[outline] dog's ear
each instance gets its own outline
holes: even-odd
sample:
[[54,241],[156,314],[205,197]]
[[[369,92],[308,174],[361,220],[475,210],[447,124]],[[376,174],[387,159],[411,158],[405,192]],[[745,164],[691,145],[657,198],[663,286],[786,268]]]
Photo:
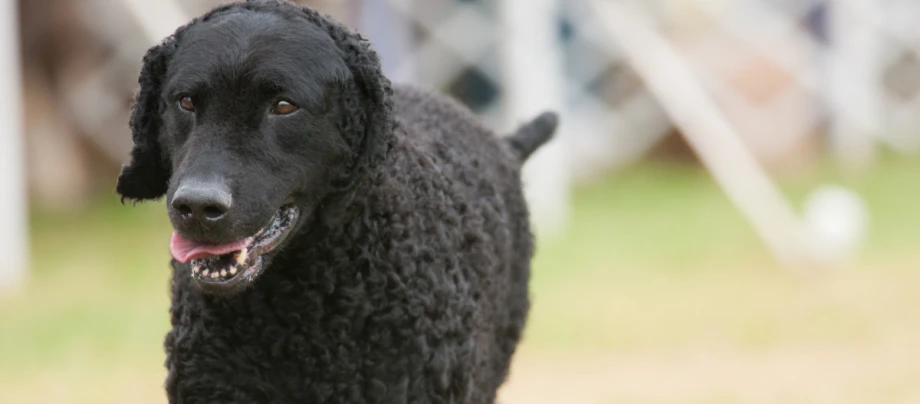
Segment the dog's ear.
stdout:
[[143,59],[143,63],[139,79],[140,88],[137,94],[130,118],[130,124],[134,145],[129,163],[123,166],[117,181],[116,191],[123,199],[142,200],[159,198],[166,193],[171,172],[170,165],[162,151],[158,140],[161,126],[161,111],[162,107],[161,92],[168,64],[175,51],[175,39],[170,37],[160,44],[149,49]]
[[363,135],[359,141],[358,149],[361,157],[357,164],[364,165],[373,163],[383,158],[393,135],[394,127],[392,113],[392,89],[390,81],[383,75],[378,55],[371,48],[369,43],[357,34],[350,32],[338,38],[332,37],[343,52],[345,61],[352,73],[354,82],[354,91],[349,92],[358,96],[357,100],[345,100],[346,115],[363,117],[363,121],[357,126],[363,128]]
[[321,28],[333,39],[353,77],[353,83],[345,83],[340,96],[344,112],[342,126],[348,141],[357,154],[357,158],[346,178],[336,182],[336,188],[349,189],[362,174],[374,168],[385,156],[394,143],[395,120],[392,114],[392,87],[388,78],[383,74],[378,55],[370,46],[369,42],[350,29],[310,8],[301,8],[308,20]]

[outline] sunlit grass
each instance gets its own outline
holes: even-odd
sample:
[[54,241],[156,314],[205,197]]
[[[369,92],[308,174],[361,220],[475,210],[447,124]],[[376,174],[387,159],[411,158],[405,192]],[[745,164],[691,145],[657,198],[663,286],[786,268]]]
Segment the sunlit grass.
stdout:
[[[887,159],[872,171],[854,176],[843,175],[830,166],[819,167],[807,176],[783,181],[785,191],[797,205],[814,185],[827,181],[848,185],[862,194],[873,212],[869,243],[853,266],[814,276],[794,276],[777,267],[751,229],[703,170],[684,166],[645,163],[578,191],[567,236],[540,245],[533,269],[534,308],[522,350],[522,360],[545,354],[577,358],[588,354],[675,359],[704,348],[727,352],[723,361],[749,363],[746,355],[778,355],[795,359],[798,351],[812,352],[818,346],[840,354],[894,349],[920,358],[914,337],[920,336],[920,293],[915,293],[920,277],[913,264],[920,260],[920,214],[914,213],[920,204],[920,165],[916,160]],[[0,297],[0,393],[16,402],[162,402],[162,338],[168,327],[168,225],[161,202],[126,207],[107,197],[83,213],[59,214],[37,211],[32,214],[32,273],[29,282],[12,295]],[[915,392],[902,368],[891,365],[890,386],[878,384],[850,392],[879,398],[883,387],[896,396]],[[686,402],[740,402],[734,392],[715,389]],[[799,402],[815,402],[806,393],[793,391],[790,395],[806,394]],[[651,399],[624,402],[665,402]]]
[[[68,215],[35,212],[32,221],[32,271],[26,284],[12,295],[0,298],[0,334],[3,342],[0,346],[0,385],[7,382],[16,385],[38,375],[59,372],[71,372],[79,378],[94,379],[95,373],[133,362],[161,368],[161,341],[168,324],[167,267],[166,242],[169,232],[167,224],[159,217],[163,211],[157,204],[141,205],[134,209],[123,207],[113,200],[104,200],[87,211]],[[86,372],[72,372],[83,368]]]

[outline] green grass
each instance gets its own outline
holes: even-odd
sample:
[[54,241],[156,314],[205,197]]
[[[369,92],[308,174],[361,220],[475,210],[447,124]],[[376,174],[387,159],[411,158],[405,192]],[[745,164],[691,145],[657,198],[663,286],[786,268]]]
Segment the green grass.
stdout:
[[[853,268],[840,269],[848,278],[827,277],[817,281],[791,276],[778,267],[750,227],[703,171],[679,165],[641,165],[578,193],[568,237],[538,248],[533,281],[536,306],[529,331],[529,342],[541,349],[620,350],[676,348],[696,339],[721,338],[724,343],[749,348],[765,348],[780,340],[826,342],[870,339],[883,321],[868,314],[852,314],[853,305],[873,305],[859,310],[882,309],[903,299],[920,305],[920,300],[910,300],[912,287],[902,281],[916,278],[908,265],[920,258],[916,245],[920,242],[920,216],[914,212],[920,201],[920,183],[911,180],[920,166],[913,160],[886,159],[871,172],[846,176],[827,164],[804,176],[783,182],[783,189],[797,207],[811,188],[822,183],[842,184],[860,193],[871,210],[871,228],[868,244]],[[821,299],[821,293],[842,293],[833,288],[849,282],[865,282],[853,293],[866,300]]]
[[81,379],[131,361],[156,366],[163,360],[158,350],[167,324],[167,255],[168,226],[160,217],[163,211],[153,204],[133,209],[122,207],[113,201],[103,201],[86,211],[67,215],[36,212],[32,220],[32,271],[26,284],[11,296],[0,298],[0,334],[4,340],[0,347],[0,379],[15,384],[45,373],[73,369]]
[[[703,170],[682,165],[642,164],[576,192],[571,223],[565,236],[539,245],[533,280],[534,307],[522,355],[672,355],[676,358],[703,345],[756,354],[811,347],[845,350],[870,350],[899,343],[904,335],[920,335],[920,322],[915,315],[920,299],[915,291],[920,279],[911,266],[920,258],[920,213],[920,183],[915,179],[920,165],[916,159],[887,158],[868,173],[843,175],[829,165],[818,167],[807,175],[783,180],[783,188],[797,206],[812,187],[823,182],[841,183],[860,192],[871,208],[871,231],[867,246],[854,265],[818,276],[794,277],[777,267],[754,233]],[[162,402],[162,338],[168,327],[167,267],[169,226],[161,202],[127,207],[107,197],[83,212],[65,214],[36,211],[31,215],[33,271],[28,282],[17,292],[0,298],[0,389],[17,402]],[[715,391],[695,402],[732,402],[733,392]],[[906,380],[884,388],[897,392],[911,388],[905,375],[897,373],[888,380]],[[878,395],[869,388],[852,393]]]

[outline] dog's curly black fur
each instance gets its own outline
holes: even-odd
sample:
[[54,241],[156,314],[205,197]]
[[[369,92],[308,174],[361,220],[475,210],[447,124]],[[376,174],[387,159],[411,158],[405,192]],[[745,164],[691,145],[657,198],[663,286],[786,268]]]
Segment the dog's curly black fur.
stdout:
[[118,181],[117,192],[129,200],[153,199],[167,194],[175,172],[186,167],[175,160],[178,147],[165,137],[163,89],[166,74],[187,30],[201,23],[235,13],[269,13],[315,25],[331,38],[354,79],[340,84],[332,98],[342,110],[336,127],[351,153],[340,169],[331,170],[316,206],[305,212],[297,229],[252,286],[228,296],[208,294],[195,285],[188,266],[173,259],[171,324],[165,343],[169,373],[166,388],[171,403],[265,403],[269,402],[328,403],[491,403],[508,371],[510,359],[522,334],[529,307],[528,284],[533,243],[520,181],[520,168],[525,158],[551,136],[556,118],[550,113],[523,127],[508,141],[500,139],[455,102],[412,88],[392,86],[381,73],[378,58],[361,37],[313,10],[276,2],[250,2],[225,5],[195,20],[146,54],[140,80],[141,87],[131,119],[135,148]]

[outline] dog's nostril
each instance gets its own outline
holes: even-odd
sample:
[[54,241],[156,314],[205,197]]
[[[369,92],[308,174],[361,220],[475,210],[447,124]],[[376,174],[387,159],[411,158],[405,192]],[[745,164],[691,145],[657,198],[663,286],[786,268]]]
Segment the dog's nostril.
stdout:
[[206,206],[203,210],[203,214],[207,219],[211,220],[215,220],[220,218],[228,211],[222,206],[215,205]]
[[187,217],[191,216],[193,212],[191,208],[186,204],[174,204],[174,207],[179,214],[185,217]]

